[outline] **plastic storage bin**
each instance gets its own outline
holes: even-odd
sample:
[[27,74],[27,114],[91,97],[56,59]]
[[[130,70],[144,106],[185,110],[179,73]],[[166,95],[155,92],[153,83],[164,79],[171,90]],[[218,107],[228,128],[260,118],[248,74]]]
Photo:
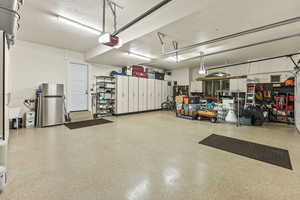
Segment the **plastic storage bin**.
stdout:
[[156,72],[155,75],[155,79],[160,80],[164,80],[165,74],[163,73]]
[[151,79],[155,79],[155,73],[148,73],[148,78]]

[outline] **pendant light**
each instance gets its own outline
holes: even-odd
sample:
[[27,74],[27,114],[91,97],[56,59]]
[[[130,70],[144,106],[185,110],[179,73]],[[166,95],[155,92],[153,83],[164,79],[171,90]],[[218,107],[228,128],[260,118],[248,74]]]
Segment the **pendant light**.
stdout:
[[205,69],[204,56],[204,52],[200,52],[200,65],[199,72],[198,70],[199,75],[203,76],[207,75],[207,70]]

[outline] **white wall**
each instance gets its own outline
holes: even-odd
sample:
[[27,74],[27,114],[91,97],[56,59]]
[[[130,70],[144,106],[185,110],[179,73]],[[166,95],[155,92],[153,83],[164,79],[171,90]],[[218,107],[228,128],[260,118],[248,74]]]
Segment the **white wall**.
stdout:
[[[24,99],[29,98],[33,98],[35,91],[41,83],[60,83],[65,84],[65,88],[66,96],[68,96],[68,67],[70,62],[75,62],[85,64],[89,64],[84,61],[84,55],[81,53],[52,47],[23,41],[17,41],[15,46],[11,50],[10,54],[11,58],[10,68],[11,68],[9,77],[12,96],[9,107],[21,107],[23,112],[27,112],[27,108],[23,104]],[[89,65],[90,79],[92,79],[94,73],[99,74],[108,75],[110,71],[114,70],[114,67],[91,64]]]
[[177,81],[178,85],[189,85],[190,83],[190,69],[188,68],[178,68],[180,69],[175,69],[171,71],[172,74],[170,80],[173,81]]

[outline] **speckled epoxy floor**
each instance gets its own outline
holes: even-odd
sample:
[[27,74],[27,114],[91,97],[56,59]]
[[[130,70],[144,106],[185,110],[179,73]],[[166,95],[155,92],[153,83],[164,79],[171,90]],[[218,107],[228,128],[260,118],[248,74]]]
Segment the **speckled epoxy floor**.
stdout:
[[[63,126],[40,129],[26,129],[12,132],[9,144],[9,185],[0,196],[0,200],[164,200],[218,200],[300,200],[300,136],[292,126],[277,124],[269,124],[263,127],[243,127],[237,128],[233,125],[227,124],[212,124],[207,121],[198,122],[176,118],[173,113],[163,112],[148,113],[111,118],[115,123],[75,130],[70,130]],[[199,145],[198,142],[213,133],[223,135],[282,148],[289,150],[294,170],[289,170],[254,160]]]

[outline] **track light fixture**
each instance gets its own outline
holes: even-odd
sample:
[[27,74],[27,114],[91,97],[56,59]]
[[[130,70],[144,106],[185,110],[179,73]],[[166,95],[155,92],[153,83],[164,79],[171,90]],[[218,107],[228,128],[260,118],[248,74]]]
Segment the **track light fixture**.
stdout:
[[207,71],[205,67],[204,58],[204,52],[200,52],[200,67],[198,72],[200,76],[201,75],[203,76],[207,75]]

